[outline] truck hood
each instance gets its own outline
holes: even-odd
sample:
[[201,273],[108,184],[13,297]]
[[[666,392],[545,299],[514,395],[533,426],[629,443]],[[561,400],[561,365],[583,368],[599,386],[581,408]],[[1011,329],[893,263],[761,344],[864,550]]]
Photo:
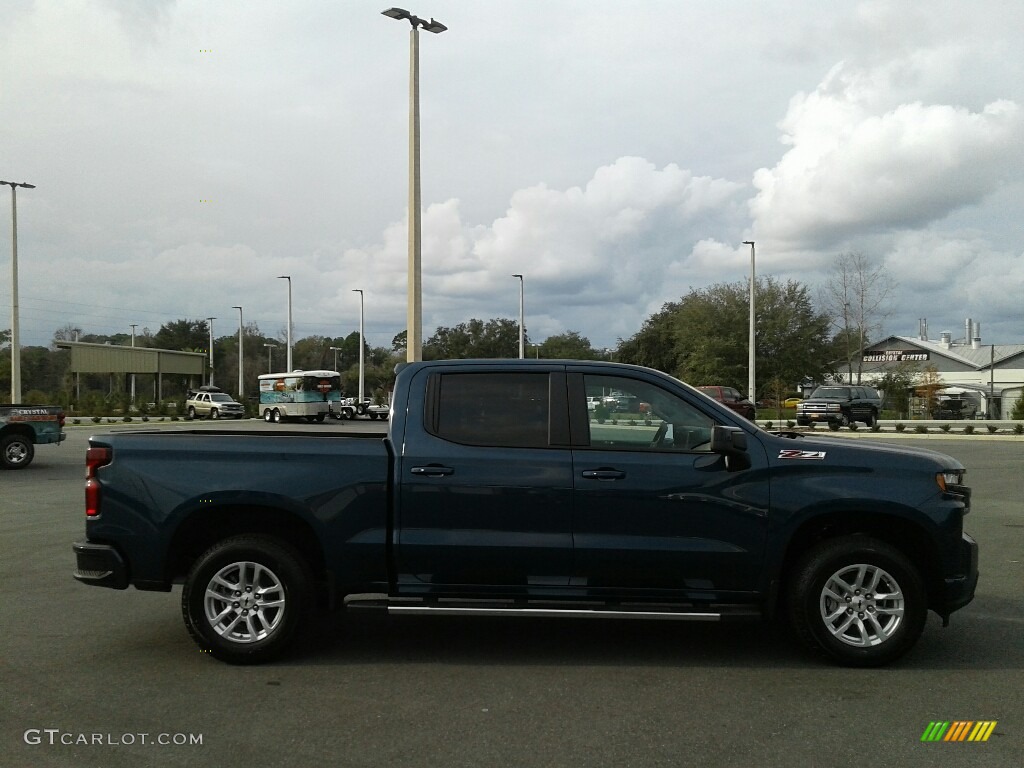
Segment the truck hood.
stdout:
[[799,437],[793,439],[771,435],[771,441],[765,445],[773,462],[781,456],[781,451],[791,450],[807,452],[824,452],[826,461],[832,462],[837,461],[855,466],[859,464],[875,467],[885,464],[892,468],[899,467],[933,468],[937,471],[965,468],[960,461],[939,451],[902,444],[860,439],[820,437]]

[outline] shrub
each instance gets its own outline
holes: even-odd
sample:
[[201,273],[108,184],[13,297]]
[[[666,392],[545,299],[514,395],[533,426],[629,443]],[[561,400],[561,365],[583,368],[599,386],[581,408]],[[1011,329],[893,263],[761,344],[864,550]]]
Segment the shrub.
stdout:
[[881,431],[881,427],[876,421],[875,423],[871,425],[870,430],[871,432],[875,432],[876,433]]
[[769,430],[771,430],[773,426],[773,422],[769,421],[766,421],[764,425],[764,429]]
[[76,418],[72,420],[72,424],[75,425],[79,425],[81,422],[81,420],[77,418]]
[[963,431],[965,435],[969,435],[973,434],[974,430],[974,425],[969,424],[964,427]]
[[170,420],[173,422],[179,421],[180,417],[175,414],[170,416]]
[[122,417],[122,421],[128,423],[126,422],[131,422],[134,420],[133,419],[130,415],[126,415]]
[[995,425],[989,424],[985,426],[990,434],[994,434],[998,431],[998,427]]
[[929,428],[925,425],[921,424],[915,425],[915,432],[919,434],[924,434],[929,432]]
[[859,428],[856,421],[851,421],[848,426],[850,430],[856,432]]
[[787,429],[793,429],[795,426],[795,422],[791,420],[786,420],[786,425]]
[[101,416],[94,416],[90,418],[93,422],[94,423],[99,423],[103,420]]
[[895,430],[900,433],[904,431],[906,427],[906,425],[902,423],[897,423],[895,426]]
[[1020,423],[1016,423],[1013,429],[1013,433],[1016,435],[1020,435],[1024,434],[1024,424]]
[[147,422],[150,420],[148,415],[144,415],[140,418],[143,422]]
[[948,424],[944,424],[939,427],[942,432],[947,433],[950,431],[951,427],[952,426]]

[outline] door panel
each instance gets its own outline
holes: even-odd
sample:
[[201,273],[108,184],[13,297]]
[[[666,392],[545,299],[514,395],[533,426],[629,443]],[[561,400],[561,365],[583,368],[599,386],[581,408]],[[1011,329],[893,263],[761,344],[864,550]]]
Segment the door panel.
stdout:
[[600,388],[629,393],[646,406],[644,414],[625,414],[614,426],[590,421],[590,447],[573,450],[574,509],[573,516],[574,561],[572,585],[596,591],[627,590],[654,594],[666,590],[681,591],[695,598],[757,589],[766,534],[769,496],[765,457],[752,440],[751,468],[730,473],[723,457],[708,451],[713,418],[700,409],[699,401],[640,380],[584,375],[587,396]]
[[[410,429],[398,467],[399,498],[395,532],[396,579],[400,591],[411,593],[434,591],[453,593],[482,586],[524,589],[568,585],[572,560],[571,510],[572,496],[572,456],[568,447],[548,447],[549,435],[567,433],[567,427],[554,428],[548,421],[565,420],[565,376],[542,372],[519,375],[443,374],[427,388],[432,400],[425,409],[425,429]],[[549,404],[553,398],[561,407],[554,419]]]

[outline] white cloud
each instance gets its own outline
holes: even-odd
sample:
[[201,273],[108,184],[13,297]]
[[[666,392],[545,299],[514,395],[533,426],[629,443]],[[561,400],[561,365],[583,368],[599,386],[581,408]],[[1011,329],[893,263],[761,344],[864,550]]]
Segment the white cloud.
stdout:
[[902,64],[862,72],[837,65],[814,92],[795,96],[782,123],[783,142],[791,147],[774,167],[758,169],[753,178],[758,194],[750,203],[756,236],[788,248],[816,247],[827,248],[855,233],[922,227],[959,208],[977,203],[1022,169],[1021,137],[1024,119],[1020,105],[1008,100],[996,100],[977,112],[951,105],[912,103],[891,104],[895,71],[906,71]]

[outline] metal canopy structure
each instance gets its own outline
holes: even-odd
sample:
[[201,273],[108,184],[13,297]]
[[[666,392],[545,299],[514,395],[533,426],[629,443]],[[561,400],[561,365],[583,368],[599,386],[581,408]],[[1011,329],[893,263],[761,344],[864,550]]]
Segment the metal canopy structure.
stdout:
[[162,399],[162,374],[203,376],[205,371],[206,353],[150,348],[121,346],[83,342],[56,341],[54,346],[71,350],[70,373],[156,374],[157,398]]

